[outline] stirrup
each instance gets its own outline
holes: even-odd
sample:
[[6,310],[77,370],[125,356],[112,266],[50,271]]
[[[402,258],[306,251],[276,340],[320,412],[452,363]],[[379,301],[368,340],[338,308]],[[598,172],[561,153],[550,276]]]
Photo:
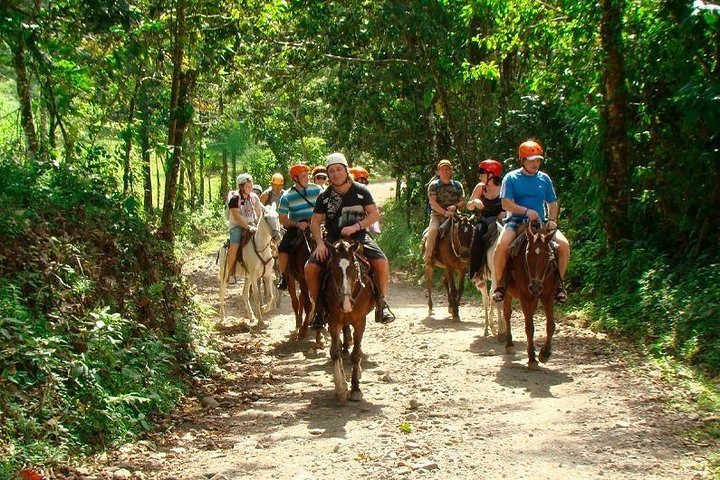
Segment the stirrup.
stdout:
[[278,283],[276,286],[278,290],[287,290],[288,286],[287,285],[287,281],[285,277],[285,275],[281,275]]
[[382,306],[378,305],[376,307],[375,322],[383,324],[387,324],[391,323],[396,320],[396,316],[394,314],[390,309],[387,303],[383,299]]
[[504,300],[506,292],[505,291],[505,287],[501,286],[498,286],[495,290],[492,296],[493,301],[496,302],[500,302]]

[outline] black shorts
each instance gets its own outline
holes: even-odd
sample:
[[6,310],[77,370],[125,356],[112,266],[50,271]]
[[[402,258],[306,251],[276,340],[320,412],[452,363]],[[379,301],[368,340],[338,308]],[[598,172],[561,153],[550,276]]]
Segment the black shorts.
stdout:
[[[374,260],[387,259],[384,253],[375,241],[370,235],[366,233],[362,238],[352,238],[363,245],[363,251],[366,258],[371,261]],[[319,265],[324,265],[324,263],[316,259],[312,255],[308,261],[314,264]]]
[[301,230],[296,227],[289,227],[286,231],[278,247],[278,252],[283,253],[290,254],[294,249],[294,244],[297,237],[301,234]]

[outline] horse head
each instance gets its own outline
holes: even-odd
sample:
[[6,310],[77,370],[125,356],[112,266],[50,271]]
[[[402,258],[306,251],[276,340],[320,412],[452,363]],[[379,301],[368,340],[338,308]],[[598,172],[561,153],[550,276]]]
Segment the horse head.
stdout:
[[525,254],[525,264],[528,275],[529,287],[530,293],[535,297],[539,297],[543,291],[543,286],[549,275],[553,270],[554,264],[554,253],[551,245],[551,241],[555,232],[554,230],[549,230],[546,226],[538,227],[534,225],[529,225],[527,231],[527,244]]
[[452,231],[453,248],[457,250],[458,257],[466,258],[469,256],[470,249],[472,242],[475,228],[474,225],[473,217],[468,216],[456,213],[454,217],[453,232]]
[[272,238],[277,241],[280,241],[282,237],[281,230],[281,226],[278,213],[276,209],[275,203],[268,206],[262,206],[263,214],[263,218],[268,226],[269,227]]
[[356,299],[366,286],[366,284],[363,280],[363,271],[357,256],[363,254],[363,249],[362,244],[351,240],[339,240],[333,244],[330,250],[332,253],[329,264],[330,284],[328,304],[332,302],[338,302],[338,305],[343,312],[348,313],[352,311]]

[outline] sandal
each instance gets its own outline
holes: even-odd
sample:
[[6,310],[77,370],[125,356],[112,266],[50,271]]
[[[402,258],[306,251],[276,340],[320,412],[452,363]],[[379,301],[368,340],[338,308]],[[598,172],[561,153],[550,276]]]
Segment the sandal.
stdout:
[[505,288],[501,286],[496,288],[492,296],[494,302],[500,302],[504,300],[505,296]]

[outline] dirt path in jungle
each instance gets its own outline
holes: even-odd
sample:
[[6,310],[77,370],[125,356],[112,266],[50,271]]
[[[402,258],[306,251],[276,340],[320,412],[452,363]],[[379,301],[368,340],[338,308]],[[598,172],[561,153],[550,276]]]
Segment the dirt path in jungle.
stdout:
[[[467,296],[461,308],[462,323],[446,319],[446,303],[439,291],[435,294],[437,318],[428,318],[425,295],[416,282],[393,277],[389,301],[398,317],[389,327],[370,322],[363,343],[363,400],[340,407],[334,402],[332,376],[327,349],[316,351],[310,337],[299,342],[291,339],[294,322],[287,295],[262,328],[247,324],[238,301],[239,287],[230,287],[227,320],[219,325],[226,379],[204,381],[197,398],[186,399],[183,409],[168,419],[168,432],[152,441],[138,443],[121,450],[104,472],[107,477],[181,479],[488,479],[588,479],[711,478],[705,457],[718,447],[685,441],[684,435],[707,419],[695,414],[685,414],[668,406],[671,400],[693,401],[689,393],[663,383],[657,370],[641,363],[636,354],[602,335],[575,326],[572,318],[560,317],[551,361],[536,372],[526,369],[525,338],[519,315],[512,320],[518,354],[510,357],[493,337],[484,337],[478,300]],[[201,300],[217,308],[215,259],[208,256],[192,260],[183,268]],[[544,319],[536,330],[536,342],[543,341]],[[393,194],[387,183],[377,198]]]

